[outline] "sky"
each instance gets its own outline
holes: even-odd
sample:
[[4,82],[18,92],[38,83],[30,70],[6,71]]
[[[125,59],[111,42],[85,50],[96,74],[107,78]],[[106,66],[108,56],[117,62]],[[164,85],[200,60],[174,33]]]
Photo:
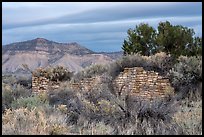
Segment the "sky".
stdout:
[[2,41],[3,45],[11,43],[29,40],[37,38],[43,38],[62,43],[67,43],[76,42],[85,47],[97,52],[111,52],[120,51],[124,40],[127,38],[127,30],[131,28],[133,29],[141,23],[147,23],[156,29],[159,22],[170,21],[171,24],[176,25],[182,25],[194,29],[196,36],[202,36],[202,2],[46,2],[2,2]]

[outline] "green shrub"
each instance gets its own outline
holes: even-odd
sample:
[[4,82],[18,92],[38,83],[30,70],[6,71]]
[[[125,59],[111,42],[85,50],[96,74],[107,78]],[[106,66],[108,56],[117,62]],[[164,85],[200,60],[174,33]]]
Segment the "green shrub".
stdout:
[[180,56],[178,60],[178,63],[175,64],[173,68],[169,71],[168,75],[172,84],[175,88],[176,92],[177,92],[182,95],[181,96],[185,98],[185,97],[189,96],[189,93],[191,92],[200,91],[195,89],[198,89],[200,83],[202,83],[202,58],[201,56],[195,57],[197,56],[190,57]]
[[2,83],[2,113],[6,108],[10,108],[11,103],[14,99],[12,95],[12,91],[11,86],[10,86],[7,84]]
[[39,95],[34,95],[36,96],[33,96],[25,98],[19,98],[13,101],[11,105],[12,109],[24,108],[28,108],[30,110],[36,107],[42,106],[46,106],[49,105],[48,101],[42,100]]
[[31,96],[31,90],[29,90],[19,84],[16,85],[16,84],[13,86],[6,84],[2,83],[2,111],[4,111],[6,109],[10,108],[11,106],[12,101],[17,100],[19,98],[27,97]]

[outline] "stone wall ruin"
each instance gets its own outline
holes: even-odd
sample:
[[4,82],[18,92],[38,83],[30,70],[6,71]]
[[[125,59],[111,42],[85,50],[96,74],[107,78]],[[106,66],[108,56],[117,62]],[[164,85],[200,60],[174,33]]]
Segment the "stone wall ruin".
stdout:
[[[135,96],[147,99],[162,98],[170,94],[173,94],[174,90],[170,83],[168,79],[161,76],[156,72],[152,71],[146,71],[141,67],[135,67],[131,68],[125,68],[123,72],[120,72],[120,73],[115,79],[112,84],[118,96],[123,96],[128,94],[132,96]],[[76,83],[70,83],[70,88],[71,88],[77,91],[84,91],[88,92],[97,87],[99,85],[97,84],[102,84],[102,77],[98,76],[96,77],[88,78],[84,78],[84,79]],[[32,80],[32,88],[33,92],[40,92],[47,91],[50,89],[55,89],[59,88],[59,83],[54,83],[48,80],[47,78],[43,77],[38,77],[33,75]]]
[[115,90],[117,90],[119,95],[120,96],[125,94],[129,94],[135,96],[142,97],[147,99],[151,99],[160,97],[162,98],[166,96],[166,95],[173,94],[174,91],[173,86],[172,88],[169,81],[170,80],[161,76],[156,72],[152,71],[146,71],[141,67],[134,67],[132,68],[125,68],[123,72],[120,72],[120,73],[113,82]]

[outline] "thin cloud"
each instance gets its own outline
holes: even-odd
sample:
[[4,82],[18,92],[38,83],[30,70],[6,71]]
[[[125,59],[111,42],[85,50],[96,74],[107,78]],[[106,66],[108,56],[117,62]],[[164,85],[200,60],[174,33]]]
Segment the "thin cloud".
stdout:
[[[78,8],[76,5],[71,6],[68,2],[67,6],[62,5],[59,7],[54,6],[49,7],[45,6],[45,8],[30,8],[28,13],[24,12],[27,10],[22,8],[17,11],[23,14],[16,14],[12,16],[13,20],[9,21],[6,18],[7,16],[3,14],[3,28],[12,28],[24,26],[28,26],[48,24],[67,23],[90,23],[106,21],[115,21],[124,19],[139,18],[159,17],[178,16],[186,16],[199,15],[202,13],[201,8],[196,8],[199,6],[198,3],[160,3],[147,3],[146,5],[143,3],[125,3],[109,4],[109,6],[100,5],[97,6],[98,8],[95,7],[96,3],[92,9],[86,4],[87,7],[83,6],[83,4],[78,4]],[[73,6],[77,7],[74,11]],[[4,20],[8,22],[5,25]],[[11,12],[15,14],[15,11]]]
[[3,44],[31,39],[38,37],[42,37],[59,42],[77,42],[95,51],[108,51],[112,50],[117,51],[121,50],[122,42],[127,36],[126,32],[129,28],[133,28],[140,23],[147,23],[156,28],[159,22],[168,20],[175,25],[182,25],[193,28],[198,36],[202,36],[202,2],[197,2],[193,3],[185,2],[177,3],[179,2],[161,3],[156,2],[144,3],[141,2],[127,3],[120,2],[116,3],[86,3],[80,2],[52,3],[38,2],[40,3],[7,3],[3,2],[2,7],[3,7],[2,20],[2,34]]

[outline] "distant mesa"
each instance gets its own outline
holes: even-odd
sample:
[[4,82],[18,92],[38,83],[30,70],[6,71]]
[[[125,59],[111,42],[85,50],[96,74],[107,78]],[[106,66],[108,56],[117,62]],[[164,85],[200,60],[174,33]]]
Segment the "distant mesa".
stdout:
[[13,73],[22,71],[23,75],[24,73],[22,66],[21,68],[22,64],[27,64],[30,69],[33,70],[39,67],[54,66],[63,66],[69,68],[69,70],[74,71],[78,71],[92,64],[105,64],[109,63],[118,58],[122,56],[122,53],[101,53],[95,52],[78,44],[77,42],[65,43],[60,43],[48,40],[44,38],[36,38],[36,39],[19,42],[9,44],[2,47],[2,73],[12,72]]
[[62,52],[66,52],[70,54],[78,54],[80,55],[94,53],[94,52],[80,45],[76,42],[66,43],[60,43],[48,40],[44,38],[37,38],[35,39],[25,41],[8,44],[4,46],[3,47],[2,52],[3,50],[3,54],[4,53],[8,51],[41,51],[45,51],[49,53],[53,53],[57,51]]

